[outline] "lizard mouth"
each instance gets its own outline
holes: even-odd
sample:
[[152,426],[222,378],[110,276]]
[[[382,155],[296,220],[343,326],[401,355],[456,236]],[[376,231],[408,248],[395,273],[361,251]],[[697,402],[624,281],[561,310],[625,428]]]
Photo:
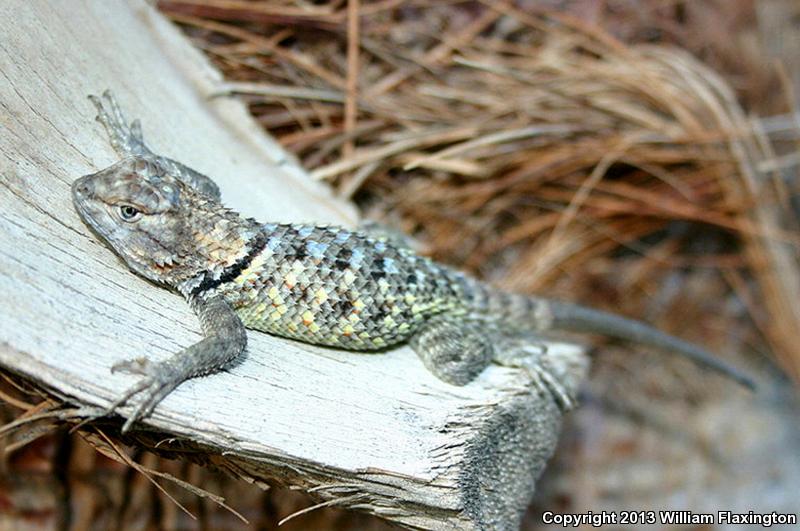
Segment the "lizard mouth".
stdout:
[[90,175],[86,175],[74,181],[71,187],[71,193],[73,201],[73,205],[84,222],[86,222],[94,228],[93,217],[87,205],[87,201],[91,199],[92,193],[92,188],[89,179]]
[[71,193],[74,206],[79,216],[95,235],[100,237],[101,240],[108,242],[109,238],[102,226],[101,217],[108,214],[104,208],[100,208],[96,202],[92,178],[95,174],[89,174],[76,179],[71,186]]

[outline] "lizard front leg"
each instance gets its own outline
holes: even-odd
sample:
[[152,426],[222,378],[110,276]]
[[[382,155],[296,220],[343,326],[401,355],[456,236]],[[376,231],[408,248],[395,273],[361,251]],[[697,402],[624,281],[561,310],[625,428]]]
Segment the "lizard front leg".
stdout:
[[122,405],[138,394],[141,398],[133,413],[126,421],[122,428],[123,433],[127,431],[133,423],[150,414],[156,406],[160,402],[181,383],[189,379],[218,371],[242,353],[246,346],[246,334],[244,325],[229,304],[219,296],[208,299],[197,298],[190,301],[201,322],[201,326],[206,337],[201,341],[175,354],[162,362],[154,363],[142,358],[122,362],[115,365],[111,371],[121,371],[141,375],[142,379],[135,385],[129,389],[107,410],[105,414],[113,413]]
[[154,161],[171,173],[198,191],[219,201],[220,195],[219,189],[212,179],[201,173],[172,159],[153,153],[144,143],[141,122],[137,119],[128,124],[115,98],[110,90],[105,90],[101,98],[90,94],[89,98],[96,108],[98,112],[96,120],[103,125],[109,136],[110,144],[122,158],[135,157]]

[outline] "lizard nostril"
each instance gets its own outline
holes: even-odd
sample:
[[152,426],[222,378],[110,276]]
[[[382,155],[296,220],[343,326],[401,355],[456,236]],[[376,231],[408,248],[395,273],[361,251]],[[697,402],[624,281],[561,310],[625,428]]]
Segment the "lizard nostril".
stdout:
[[82,178],[78,180],[73,184],[73,191],[76,195],[85,196],[90,194],[91,189],[90,182]]

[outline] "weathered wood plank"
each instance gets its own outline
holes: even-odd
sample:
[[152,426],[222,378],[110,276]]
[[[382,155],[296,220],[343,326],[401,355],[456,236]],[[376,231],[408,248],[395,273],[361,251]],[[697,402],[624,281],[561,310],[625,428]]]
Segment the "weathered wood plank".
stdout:
[[[157,360],[200,339],[198,322],[182,299],[135,276],[83,226],[70,203],[69,185],[76,177],[108,165],[116,159],[85,95],[112,88],[129,114],[142,118],[146,138],[155,149],[216,178],[226,203],[261,220],[355,222],[354,208],[333,198],[257,127],[239,102],[222,98],[209,99],[220,77],[178,31],[143,2],[32,2],[17,0],[0,4],[0,257],[0,363],[76,404],[105,406],[135,379],[109,370],[118,360],[145,355]],[[407,347],[378,355],[361,355],[317,348],[252,332],[246,358],[230,371],[185,383],[156,409],[146,426],[203,448],[215,465],[255,481],[274,480],[316,490],[316,496],[380,515],[406,526],[435,529],[513,528],[557,439],[561,414],[550,398],[531,393],[527,374],[493,366],[474,383],[460,389],[435,380]],[[575,388],[585,372],[586,360],[580,348],[555,344],[549,351]],[[174,442],[165,442],[161,448],[169,452]]]

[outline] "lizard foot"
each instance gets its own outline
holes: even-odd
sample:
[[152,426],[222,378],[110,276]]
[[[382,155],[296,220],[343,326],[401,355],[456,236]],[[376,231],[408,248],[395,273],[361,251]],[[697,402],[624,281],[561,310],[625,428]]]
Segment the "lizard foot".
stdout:
[[89,98],[99,112],[96,119],[103,125],[109,136],[110,143],[117,153],[123,157],[134,156],[141,156],[150,157],[154,156],[144,142],[140,120],[135,120],[128,125],[122,112],[111,91],[106,89],[101,97],[89,94]]
[[574,399],[559,380],[551,365],[547,345],[534,338],[528,337],[504,337],[495,342],[495,356],[493,361],[504,366],[521,368],[530,375],[533,384],[540,393],[552,395],[559,407],[564,411],[568,411],[574,408],[576,404]]
[[122,428],[122,433],[126,433],[135,422],[151,414],[157,404],[163,400],[184,379],[172,377],[173,371],[163,363],[153,363],[145,358],[135,358],[137,359],[123,361],[112,366],[111,372],[120,372],[141,375],[141,380],[127,390],[110,406],[99,416],[106,416],[116,413],[118,409],[136,395],[141,395],[141,399],[134,411],[127,419]]

